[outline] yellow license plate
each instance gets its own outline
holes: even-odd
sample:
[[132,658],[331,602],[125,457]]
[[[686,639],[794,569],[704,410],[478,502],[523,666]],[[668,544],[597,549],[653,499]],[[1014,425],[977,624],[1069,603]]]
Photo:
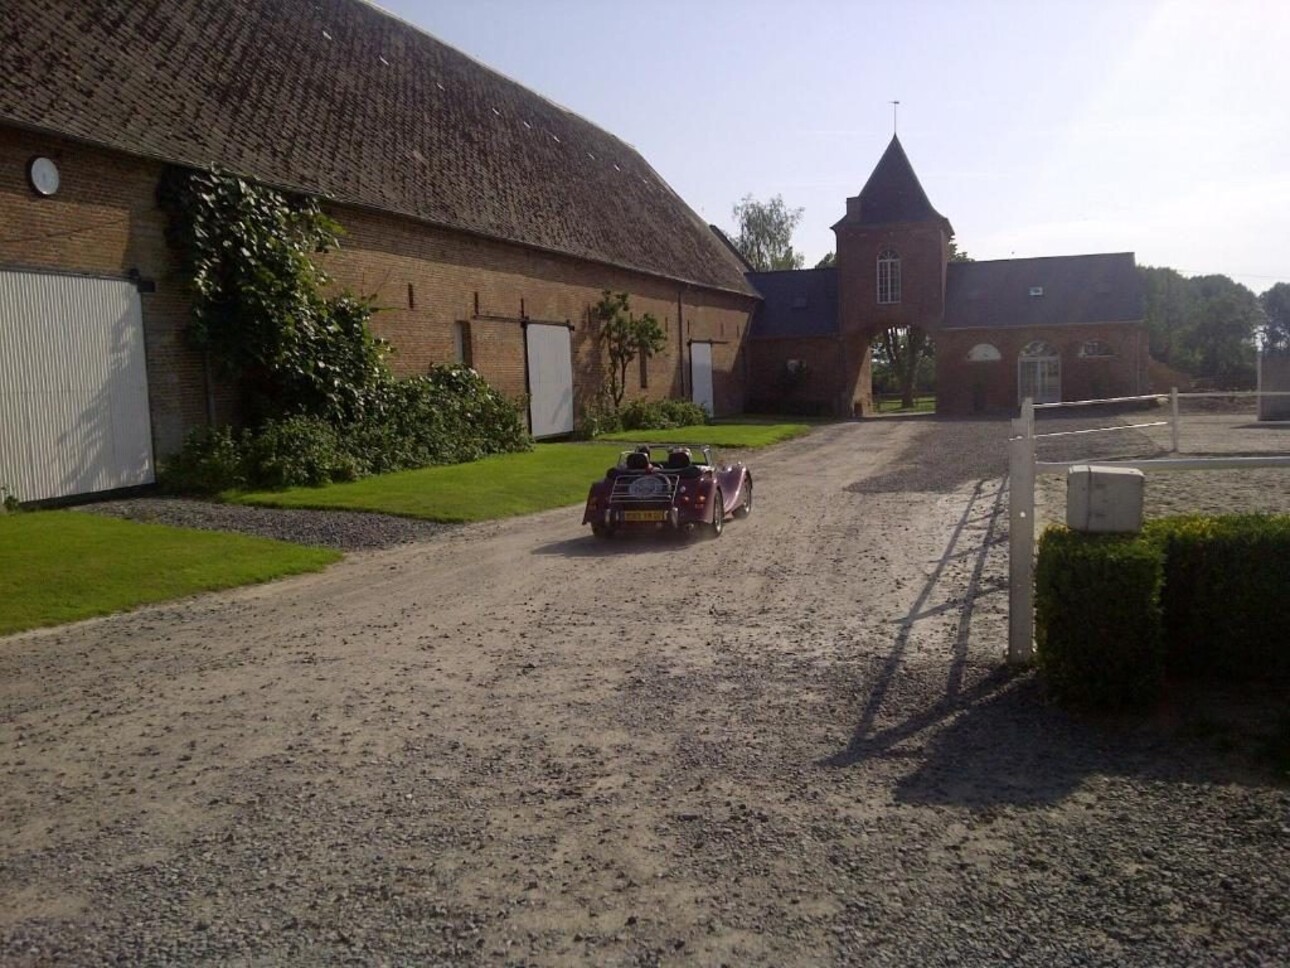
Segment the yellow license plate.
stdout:
[[627,522],[660,522],[666,520],[667,516],[666,511],[625,511],[623,514],[623,520]]

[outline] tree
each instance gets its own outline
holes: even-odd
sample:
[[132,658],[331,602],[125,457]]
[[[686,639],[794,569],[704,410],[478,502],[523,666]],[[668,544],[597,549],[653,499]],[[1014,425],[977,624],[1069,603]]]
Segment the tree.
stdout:
[[1248,288],[1223,275],[1212,275],[1187,278],[1171,268],[1139,267],[1145,290],[1145,311],[1152,356],[1190,375],[1234,386],[1250,382],[1253,377],[1255,335],[1267,331],[1266,309]]
[[825,268],[836,267],[837,262],[835,253],[831,251],[818,261],[815,267],[816,269]]
[[1265,320],[1261,332],[1263,345],[1267,350],[1281,352],[1290,351],[1290,283],[1280,282],[1265,291],[1259,298],[1261,307],[1265,315]]
[[934,348],[925,331],[918,327],[890,327],[875,336],[872,347],[876,355],[875,369],[885,369],[900,388],[902,409],[912,409],[920,371],[933,356]]
[[643,355],[647,359],[667,346],[667,336],[655,316],[648,313],[636,318],[630,311],[628,293],[614,293],[604,290],[601,299],[593,309],[593,317],[600,321],[599,339],[609,362],[609,374],[610,392],[615,409],[620,408],[625,391],[627,370],[632,361]]
[[949,240],[949,262],[973,262],[975,261],[966,251],[959,248],[955,238],[952,235]]
[[758,201],[748,194],[733,208],[733,216],[739,229],[732,244],[756,271],[764,271],[802,268],[804,261],[803,255],[794,251],[791,242],[793,233],[802,218],[803,208],[789,209],[778,194],[768,202]]

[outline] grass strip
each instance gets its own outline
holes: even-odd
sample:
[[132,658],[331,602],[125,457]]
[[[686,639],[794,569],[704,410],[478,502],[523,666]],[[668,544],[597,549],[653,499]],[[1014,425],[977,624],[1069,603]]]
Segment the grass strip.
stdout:
[[314,488],[295,488],[277,492],[254,492],[224,496],[230,501],[272,507],[376,512],[443,522],[470,522],[520,515],[582,502],[590,485],[613,464],[622,448],[616,445],[569,443],[540,444],[531,452],[491,456],[472,463],[430,467],[381,475],[353,482]]
[[319,570],[342,557],[338,552],[249,536],[145,524],[74,511],[43,511],[0,516],[0,635],[117,612],[145,604]]
[[717,447],[754,449],[768,446],[809,433],[812,427],[804,423],[768,423],[740,421],[678,428],[667,430],[649,430],[616,432],[599,436],[598,440],[631,442],[709,444]]

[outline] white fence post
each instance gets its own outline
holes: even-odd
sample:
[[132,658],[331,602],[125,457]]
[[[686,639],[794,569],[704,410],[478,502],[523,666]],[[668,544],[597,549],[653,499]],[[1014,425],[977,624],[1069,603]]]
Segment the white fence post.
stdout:
[[1179,396],[1177,387],[1173,386],[1170,394],[1171,402],[1171,444],[1173,453],[1178,453],[1180,447],[1179,438],[1180,434],[1179,421]]
[[1032,400],[1028,397],[1022,404],[1022,416],[1012,422],[1012,436],[1009,442],[1009,639],[1008,660],[1010,664],[1028,663],[1033,656],[1033,594],[1035,458],[1034,441],[1034,413]]

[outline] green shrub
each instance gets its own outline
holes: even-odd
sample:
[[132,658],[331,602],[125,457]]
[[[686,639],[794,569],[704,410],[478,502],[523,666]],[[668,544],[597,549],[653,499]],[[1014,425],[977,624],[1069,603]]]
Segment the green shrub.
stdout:
[[248,483],[245,468],[242,448],[232,429],[227,427],[193,429],[185,438],[181,450],[161,463],[158,476],[162,489],[170,492],[192,494],[207,494],[244,487]]
[[1167,663],[1171,673],[1237,680],[1262,679],[1290,680],[1290,515],[1240,515],[1213,517],[1195,515],[1150,522],[1144,532],[1163,547],[1165,562],[1163,605]]
[[1052,693],[1063,702],[1084,708],[1121,709],[1152,704],[1160,693],[1165,669],[1160,608],[1164,569],[1161,545],[1140,535],[1092,535],[1051,527],[1041,537],[1036,572],[1036,661]]
[[491,454],[529,450],[532,446],[518,406],[498,394],[471,368],[457,364],[437,364],[428,375],[390,383],[383,391],[380,405],[354,428],[353,446],[375,472],[472,461]]
[[356,479],[366,473],[366,467],[349,449],[340,432],[323,418],[308,416],[294,416],[267,422],[255,431],[244,436],[243,450],[248,482],[256,487],[281,488],[300,486],[317,486],[329,483]]
[[669,429],[680,427],[704,425],[709,421],[703,408],[689,401],[677,400],[663,400],[657,401],[637,400],[629,403],[619,411],[622,430],[634,430]]

